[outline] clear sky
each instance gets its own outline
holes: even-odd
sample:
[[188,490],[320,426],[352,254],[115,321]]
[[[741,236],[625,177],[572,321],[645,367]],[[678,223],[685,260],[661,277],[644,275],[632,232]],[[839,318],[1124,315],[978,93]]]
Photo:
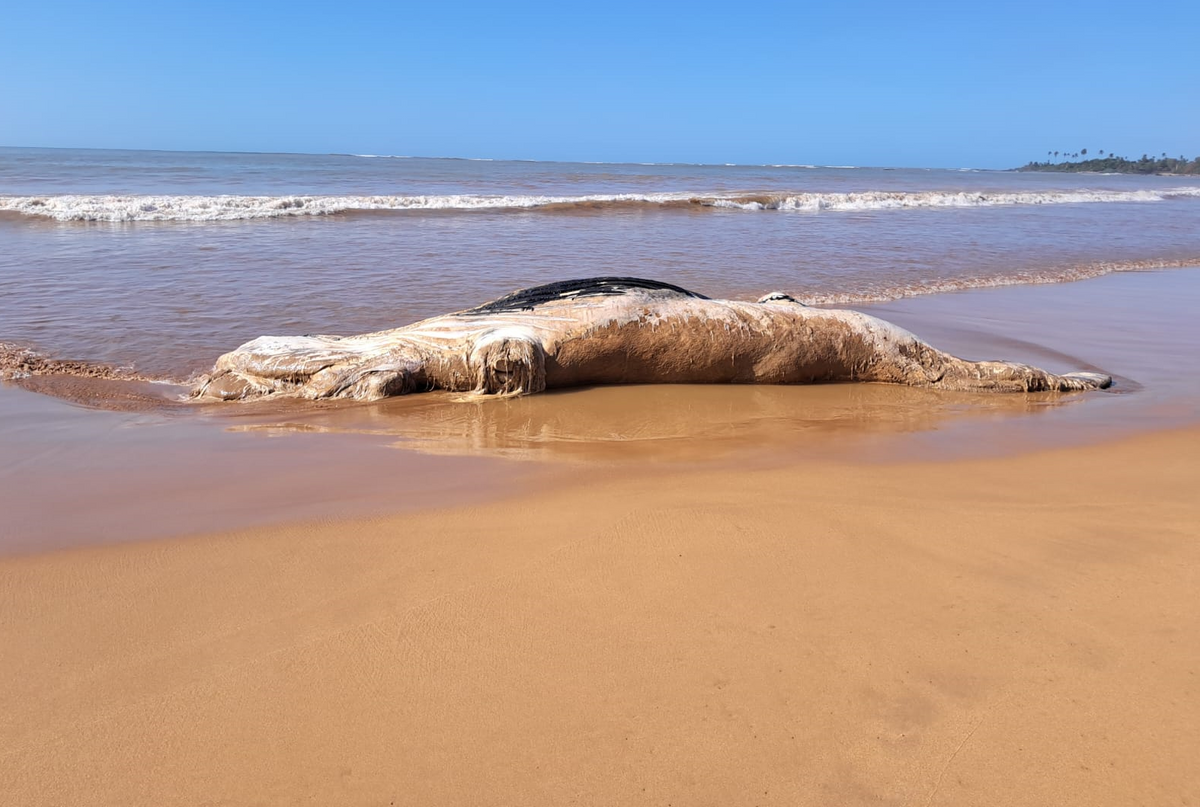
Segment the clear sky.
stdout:
[[1054,151],[1200,154],[1200,0],[1138,3],[986,2],[651,2],[425,2],[126,2],[21,2],[8,3],[0,20],[0,145],[208,150],[329,152],[565,160],[1011,167]]

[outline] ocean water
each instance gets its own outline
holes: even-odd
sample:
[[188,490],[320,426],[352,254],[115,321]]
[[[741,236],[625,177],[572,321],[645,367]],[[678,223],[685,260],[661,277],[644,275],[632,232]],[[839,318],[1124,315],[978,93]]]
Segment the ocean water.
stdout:
[[779,289],[808,302],[859,305],[972,288],[1065,282],[1112,273],[1200,265],[1200,180],[1193,177],[1152,177],[845,167],[592,164],[487,161],[358,155],[233,154],[0,148],[0,341],[27,344],[54,355],[132,366],[143,372],[182,380],[209,366],[217,355],[261,334],[356,333],[387,328],[480,303],[518,288],[567,278],[617,274],[657,278],[712,296],[751,298]]

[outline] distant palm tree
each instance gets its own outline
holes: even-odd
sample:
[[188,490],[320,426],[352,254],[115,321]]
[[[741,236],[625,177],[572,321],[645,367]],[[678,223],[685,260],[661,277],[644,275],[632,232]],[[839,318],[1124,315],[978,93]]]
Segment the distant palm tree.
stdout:
[[1088,152],[1089,151],[1085,148],[1081,150],[1080,154],[1084,156],[1086,156]]

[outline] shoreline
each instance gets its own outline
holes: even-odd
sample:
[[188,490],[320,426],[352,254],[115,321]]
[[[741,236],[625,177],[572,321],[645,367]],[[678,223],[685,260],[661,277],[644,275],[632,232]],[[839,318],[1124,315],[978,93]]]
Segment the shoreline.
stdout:
[[590,467],[661,468],[698,463],[715,467],[849,461],[875,462],[1002,456],[1045,447],[1085,444],[1131,433],[1179,428],[1200,422],[1200,375],[1193,350],[1193,313],[1200,300],[1200,270],[1172,270],[1114,275],[1069,285],[1013,287],[913,298],[863,308],[959,356],[1015,360],[1059,372],[1093,368],[1118,378],[1114,392],[1080,394],[970,395],[885,385],[604,387],[557,392],[501,401],[462,403],[431,392],[357,407],[231,407],[187,412],[129,408],[124,411],[98,411],[11,387],[0,388],[0,441],[6,520],[0,532],[0,554],[208,532],[264,524],[401,512],[505,496],[549,480],[586,478]]
[[282,802],[314,797],[329,803],[593,803],[735,801],[753,792],[759,804],[855,803],[881,799],[939,804],[1115,804],[1195,798],[1200,782],[1188,760],[1200,749],[1200,731],[1181,705],[1193,696],[1199,653],[1189,638],[1200,625],[1193,575],[1200,566],[1199,427],[1009,457],[879,465],[821,462],[783,467],[616,470],[582,484],[522,492],[499,500],[364,519],[340,519],[0,559],[0,637],[10,659],[0,743],[8,750],[0,791],[19,803]]

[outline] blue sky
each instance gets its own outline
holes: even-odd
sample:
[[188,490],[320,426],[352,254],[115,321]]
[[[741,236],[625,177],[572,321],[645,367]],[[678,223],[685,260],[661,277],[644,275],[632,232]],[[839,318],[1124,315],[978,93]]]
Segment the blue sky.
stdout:
[[1011,167],[1055,149],[1198,155],[1200,146],[1200,2],[1112,3],[691,2],[505,3],[105,2],[10,3],[0,29],[0,145],[359,153],[567,160]]

